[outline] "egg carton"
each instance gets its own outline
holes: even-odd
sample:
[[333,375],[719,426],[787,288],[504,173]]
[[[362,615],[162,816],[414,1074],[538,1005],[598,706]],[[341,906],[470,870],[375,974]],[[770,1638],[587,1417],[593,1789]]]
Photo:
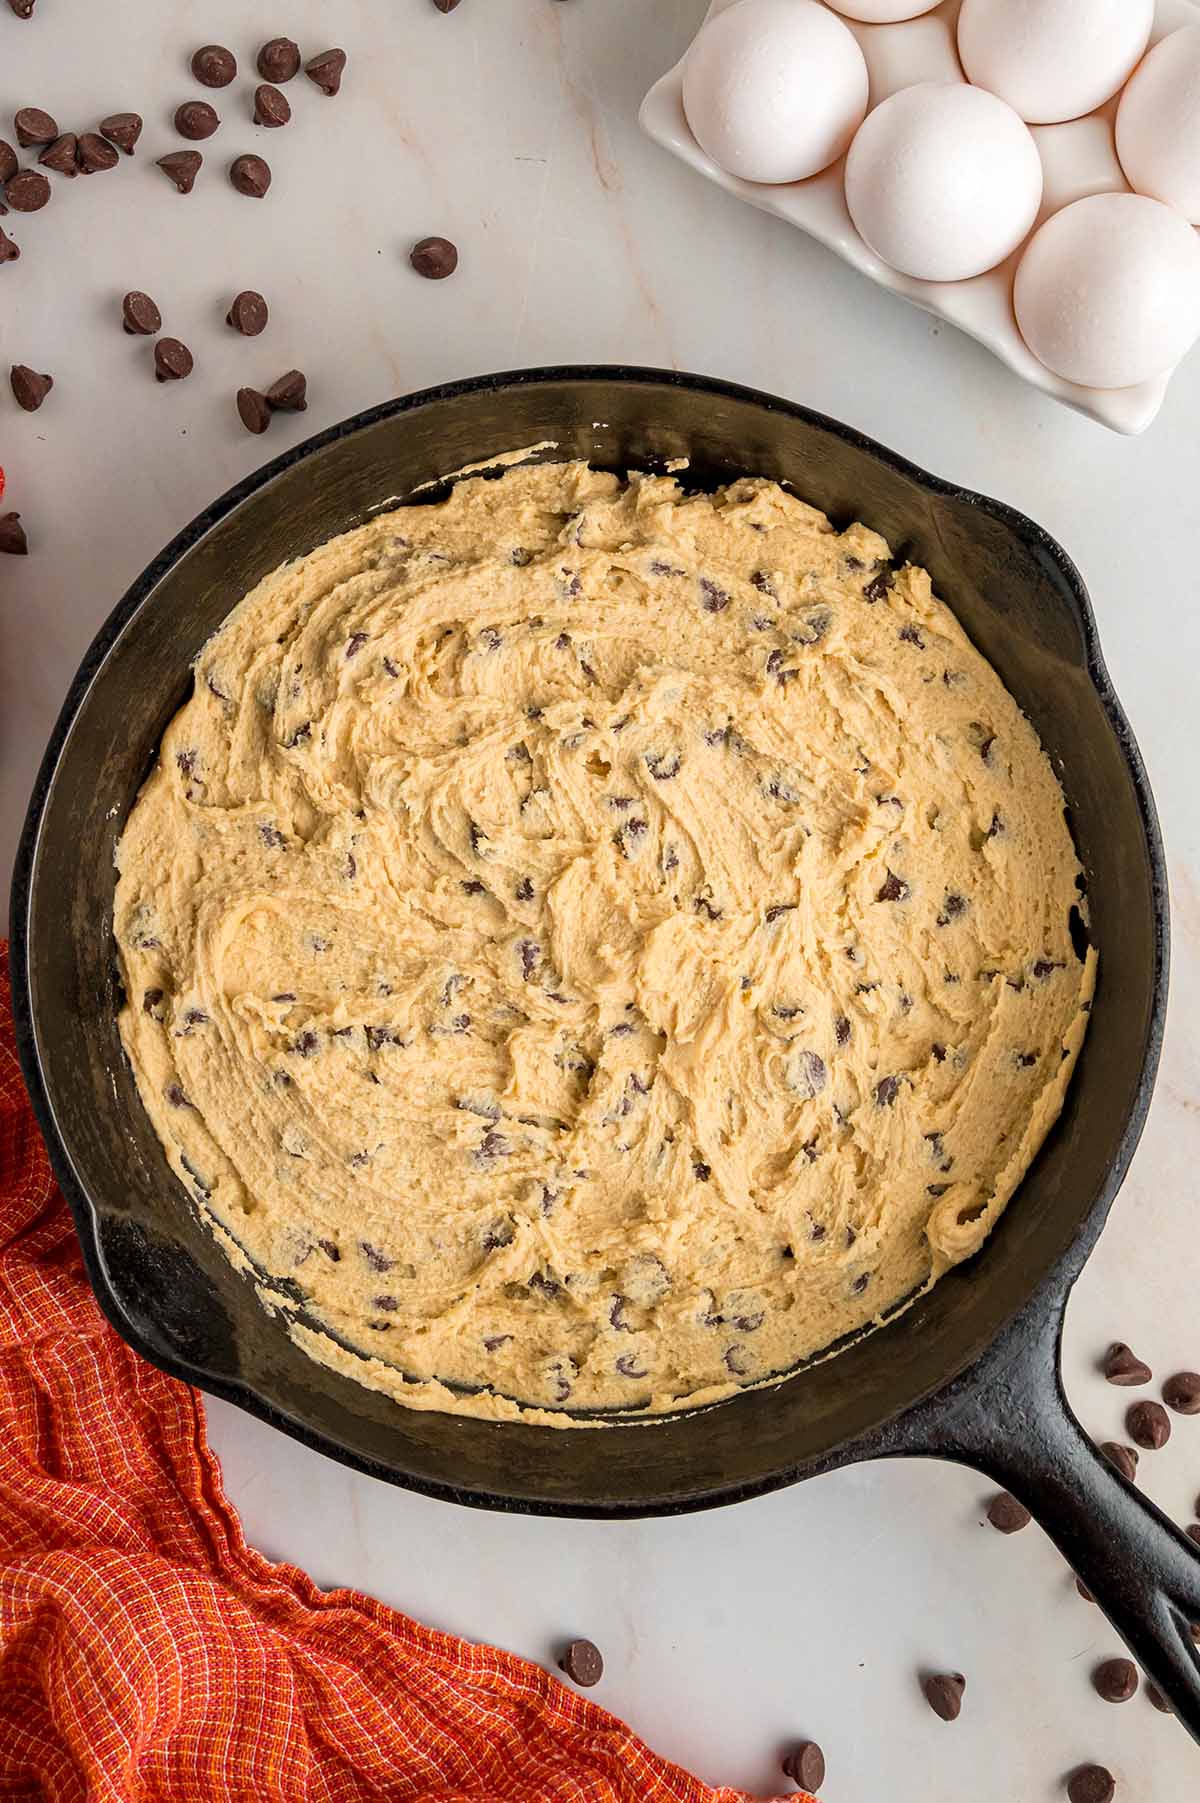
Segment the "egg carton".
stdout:
[[[739,198],[804,230],[873,280],[972,336],[1025,381],[1116,432],[1136,436],[1152,422],[1162,405],[1172,371],[1128,388],[1106,390],[1077,385],[1056,376],[1035,358],[1018,331],[1012,308],[1013,276],[1024,245],[990,271],[956,284],[921,281],[893,270],[876,256],[853,226],[844,197],[844,156],[820,174],[802,182],[776,185],[749,182],[724,172],[706,155],[690,131],[682,106],[683,59],[647,93],[640,112],[641,126],[654,141]],[[869,105],[872,109],[896,90],[924,81],[964,81],[955,43],[960,0],[946,0],[936,9],[914,20],[873,26],[844,18],[863,50],[870,81]],[[1030,127],[1044,165],[1044,199],[1035,226],[1070,202],[1098,192],[1129,192],[1116,154],[1113,127],[1118,99],[1116,95],[1103,108],[1080,119],[1060,124]],[[1158,0],[1151,44],[1183,25],[1200,21],[1200,9],[1189,0]],[[712,0],[707,19],[724,11],[736,0]]]

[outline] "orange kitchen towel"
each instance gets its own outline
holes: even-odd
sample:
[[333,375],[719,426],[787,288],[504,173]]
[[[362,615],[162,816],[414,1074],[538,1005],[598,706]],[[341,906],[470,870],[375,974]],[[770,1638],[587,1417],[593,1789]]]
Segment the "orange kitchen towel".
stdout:
[[68,1209],[53,1179],[15,1056],[6,947],[0,941],[0,1798],[88,1803],[356,1803],[359,1799],[468,1803],[542,1799],[573,1803],[738,1803],[745,1793],[710,1788],[650,1751],[621,1721],[524,1659],[434,1631],[355,1591],[322,1591],[296,1566],[272,1563],[247,1545],[208,1444],[200,1394],[145,1363],[106,1324],[88,1286]]

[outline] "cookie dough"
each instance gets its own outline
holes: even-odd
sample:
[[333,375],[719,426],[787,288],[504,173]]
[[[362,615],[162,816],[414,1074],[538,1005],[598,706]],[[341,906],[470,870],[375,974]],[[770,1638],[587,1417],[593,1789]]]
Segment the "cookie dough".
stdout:
[[896,567],[882,538],[858,524],[844,531],[770,481],[743,479],[714,494],[687,493],[674,477],[608,475],[561,462],[461,480],[443,502],[397,509],[279,569],[249,593],[197,659],[193,694],[172,723],[120,843],[115,925],[128,1000],[121,1029],[147,1111],[194,1203],[311,1353],[413,1405],[568,1424],[578,1411],[667,1410],[772,1378],[891,1313],[982,1244],[1058,1114],[1086,1026],[1095,966],[1084,940],[1082,883],[1057,781],[1029,723],[917,567]]

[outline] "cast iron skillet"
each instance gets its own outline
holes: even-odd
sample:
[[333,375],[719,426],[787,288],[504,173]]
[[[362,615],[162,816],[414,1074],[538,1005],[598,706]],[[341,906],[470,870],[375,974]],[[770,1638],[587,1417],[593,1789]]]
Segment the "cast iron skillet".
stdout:
[[[843,1463],[884,1455],[930,1454],[968,1462],[1024,1498],[1195,1735],[1200,1736],[1200,1670],[1188,1626],[1200,1620],[1200,1553],[1107,1465],[1070,1414],[1058,1377],[1058,1344],[1066,1296],[1101,1228],[1143,1127],[1158,1057],[1166,994],[1168,909],[1161,840],[1142,762],[1101,660],[1092,613],[1079,575],[1057,543],[1015,511],[932,478],[857,433],[796,405],[711,379],[624,368],[563,368],[485,377],[386,403],[293,450],[225,496],[180,535],[138,581],[101,630],[72,686],[37,780],[19,855],[11,906],[14,984],[23,1068],[102,1308],[127,1340],[159,1366],[241,1406],[343,1462],[435,1497],[501,1509],[608,1518],[674,1512],[747,1498]],[[305,1358],[188,1210],[139,1102],[114,1024],[120,1000],[111,937],[114,847],[166,724],[189,692],[189,663],[232,606],[263,574],[446,472],[538,440],[620,471],[683,455],[701,485],[752,472],[784,480],[841,524],[860,517],[922,565],[1025,708],[1062,776],[1088,884],[1101,973],[1090,1032],[1062,1118],[982,1254],[884,1330],[768,1389],[658,1423],[563,1433],[406,1410]]]

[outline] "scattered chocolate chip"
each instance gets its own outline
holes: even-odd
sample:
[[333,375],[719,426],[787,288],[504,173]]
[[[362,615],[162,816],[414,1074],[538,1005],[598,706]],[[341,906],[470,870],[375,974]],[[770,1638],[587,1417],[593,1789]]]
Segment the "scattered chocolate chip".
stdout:
[[29,20],[32,16],[36,0],[8,0],[9,8],[19,20]]
[[293,369],[283,374],[266,392],[266,398],[272,410],[298,412],[306,410],[306,378],[301,371]]
[[7,183],[5,192],[8,205],[16,212],[31,213],[44,208],[51,196],[51,187],[47,177],[36,170],[24,169]]
[[0,264],[14,262],[20,258],[21,253],[18,245],[0,227]]
[[19,555],[26,555],[28,551],[26,535],[20,523],[20,515],[15,512],[0,514],[0,554]]
[[0,185],[6,182],[18,171],[19,163],[15,150],[8,142],[0,139]]
[[897,902],[906,899],[910,892],[908,883],[898,877],[889,869],[885,880],[877,894],[876,900],[881,903],[890,902]]
[[[1173,1715],[1175,1711],[1173,1706],[1154,1683],[1147,1679],[1145,1683],[1145,1693],[1152,1706],[1162,1714]],[[1107,1795],[1112,1796],[1111,1791]]]
[[258,435],[266,431],[270,423],[272,411],[265,396],[249,386],[238,389],[236,399],[237,410],[242,423],[248,432]]
[[1170,1408],[1177,1413],[1189,1416],[1200,1413],[1200,1374],[1185,1370],[1170,1377],[1164,1383],[1162,1390],[1163,1399]]
[[10,384],[17,403],[24,411],[32,413],[37,411],[53,386],[53,377],[48,374],[38,373],[26,365],[12,365],[10,373]]
[[156,342],[154,350],[155,378],[159,383],[187,379],[195,365],[192,353],[180,340],[170,337],[163,337]]
[[238,65],[235,55],[225,47],[217,45],[206,45],[197,50],[191,58],[190,68],[193,75],[202,85],[211,88],[222,88],[227,86],[236,78]]
[[96,132],[85,132],[79,136],[77,145],[78,165],[80,173],[86,175],[99,172],[105,172],[117,167],[120,159],[118,152],[106,139]]
[[277,88],[269,84],[262,84],[255,90],[253,118],[255,124],[268,128],[277,128],[285,125],[291,120],[291,108],[286,96]]
[[157,165],[169,178],[181,194],[188,194],[192,192],[197,175],[202,165],[203,159],[201,153],[194,151],[171,152],[157,160]]
[[1130,1700],[1137,1692],[1139,1681],[1137,1669],[1130,1659],[1121,1657],[1105,1660],[1095,1667],[1092,1674],[1093,1687],[1102,1699],[1110,1703],[1120,1703]]
[[335,96],[339,92],[347,61],[344,49],[332,48],[312,57],[305,65],[305,73],[327,97]]
[[270,168],[263,158],[254,155],[241,155],[232,162],[229,171],[229,179],[237,192],[248,197],[261,198],[265,196],[271,184],[272,176]]
[[929,1675],[922,1680],[922,1688],[931,1709],[942,1721],[951,1722],[960,1716],[966,1680],[962,1673]]
[[1074,1582],[1078,1593],[1085,1602],[1094,1603],[1095,1599],[1093,1595],[1080,1578],[1076,1576]]
[[1071,1774],[1067,1782],[1068,1803],[1111,1803],[1115,1795],[1115,1781],[1107,1769],[1095,1764],[1087,1764],[1079,1767]]
[[280,36],[267,41],[258,52],[256,68],[265,81],[278,84],[290,81],[298,73],[301,65],[301,55],[298,44],[289,38]]
[[100,122],[99,133],[127,155],[132,156],[143,129],[143,119],[135,112],[123,112],[110,115]]
[[1131,1406],[1126,1415],[1126,1427],[1136,1445],[1146,1450],[1158,1450],[1165,1446],[1171,1435],[1171,1424],[1169,1416],[1161,1404],[1151,1401],[1141,1401]]
[[992,1526],[1005,1535],[1013,1534],[1027,1527],[1032,1519],[1030,1511],[1015,1497],[1007,1492],[1000,1492],[993,1499],[988,1508],[987,1517]]
[[122,307],[124,332],[131,335],[155,335],[161,330],[162,320],[160,309],[150,296],[141,291],[131,291],[124,296]]
[[226,322],[243,336],[252,337],[259,335],[268,323],[269,311],[264,297],[256,291],[241,291],[235,297],[226,316]]
[[800,1743],[789,1752],[781,1763],[784,1775],[810,1793],[815,1793],[823,1785],[826,1774],[826,1763],[821,1747],[811,1740]]
[[77,159],[78,153],[78,141],[74,133],[66,133],[57,138],[51,145],[47,146],[38,159],[39,164],[72,180],[79,172]]
[[458,252],[456,246],[445,237],[431,236],[418,241],[410,252],[410,264],[419,275],[432,280],[441,280],[453,274],[458,264]]
[[18,144],[21,148],[48,145],[60,136],[59,129],[54,117],[42,109],[34,107],[20,108],[14,116],[14,125]]
[[1138,1462],[1138,1454],[1134,1449],[1116,1442],[1106,1442],[1101,1445],[1100,1450],[1123,1476],[1131,1483],[1135,1481]]
[[441,13],[446,14],[452,11],[460,4],[460,0],[433,0],[433,4]]
[[570,1643],[557,1661],[559,1668],[575,1683],[581,1687],[595,1686],[603,1674],[603,1660],[598,1648],[588,1639],[577,1639]]
[[1185,1532],[1190,1539],[1195,1543],[1200,1545],[1200,1522],[1193,1522],[1186,1527]]
[[1134,1354],[1129,1346],[1122,1342],[1114,1342],[1109,1349],[1102,1366],[1103,1374],[1107,1381],[1113,1384],[1126,1387],[1141,1386],[1151,1381],[1152,1373],[1148,1365]]
[[174,126],[179,135],[191,141],[201,141],[213,136],[220,124],[220,119],[214,107],[209,103],[201,101],[190,101],[179,105],[174,116]]

